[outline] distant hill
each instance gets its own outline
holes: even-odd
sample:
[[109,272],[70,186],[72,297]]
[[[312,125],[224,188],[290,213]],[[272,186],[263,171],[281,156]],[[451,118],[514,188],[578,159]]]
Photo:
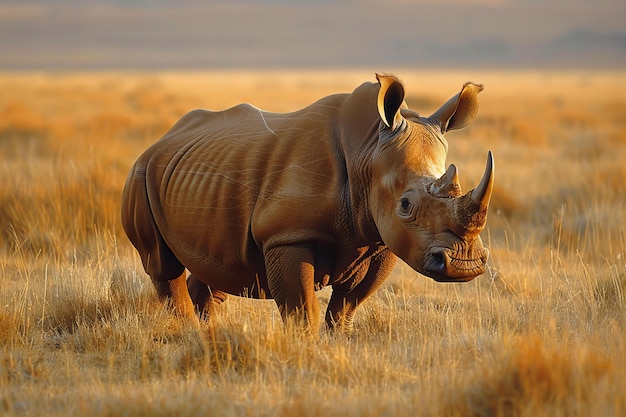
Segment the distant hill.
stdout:
[[602,68],[610,67],[626,69],[626,32],[612,33],[600,33],[583,30],[575,30],[558,38],[539,49],[539,54],[537,61],[547,65],[575,66],[580,67]]

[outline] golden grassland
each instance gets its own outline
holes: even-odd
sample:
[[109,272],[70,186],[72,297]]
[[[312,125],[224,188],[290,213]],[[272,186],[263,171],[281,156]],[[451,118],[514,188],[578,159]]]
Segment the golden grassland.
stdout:
[[[358,310],[353,335],[321,333],[319,337],[305,337],[294,325],[283,325],[273,302],[230,297],[216,317],[198,327],[177,318],[160,305],[134,251],[119,226],[119,197],[128,169],[137,156],[190,108],[220,109],[246,101],[273,112],[294,110],[332,92],[347,92],[374,75],[370,71],[155,73],[56,73],[0,74],[0,343],[0,415],[81,415],[352,416],[414,415],[445,416],[617,416],[626,414],[626,108],[625,73],[444,71],[398,71],[407,86],[409,105],[427,115],[459,90],[465,80],[485,83],[478,120],[469,130],[448,133],[450,163],[457,163],[464,189],[470,189],[481,177],[488,148],[496,157],[496,188],[484,240],[491,249],[489,272],[467,284],[437,284],[400,264],[386,285]],[[328,289],[319,293],[322,304],[328,300]]]

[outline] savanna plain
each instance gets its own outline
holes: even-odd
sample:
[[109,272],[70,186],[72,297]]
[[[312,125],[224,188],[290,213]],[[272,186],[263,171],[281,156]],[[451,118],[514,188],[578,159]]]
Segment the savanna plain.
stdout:
[[[481,237],[491,251],[488,272],[466,284],[438,284],[400,264],[387,283],[356,312],[354,333],[307,335],[295,326],[283,325],[273,301],[230,297],[212,319],[197,326],[176,317],[160,304],[135,252],[122,231],[119,216],[119,198],[130,164],[181,116],[193,108],[222,109],[244,101],[270,111],[294,111],[329,93],[349,92],[365,80],[375,81],[373,71],[304,71],[149,73],[0,73],[0,339],[0,415],[97,416],[135,415],[218,416],[617,416],[626,414],[626,78],[625,72],[429,71],[407,69],[395,71],[406,84],[408,106],[428,115],[459,90],[465,80],[485,83],[478,117],[472,128],[448,133],[448,163],[456,163],[464,191],[480,181],[488,149],[495,153],[496,183],[487,226]],[[324,289],[318,293],[323,307],[330,294]]]

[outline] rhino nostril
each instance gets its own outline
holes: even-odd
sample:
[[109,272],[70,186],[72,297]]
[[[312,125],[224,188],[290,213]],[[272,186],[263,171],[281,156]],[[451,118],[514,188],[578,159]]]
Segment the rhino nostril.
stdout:
[[434,252],[432,253],[431,254],[431,270],[441,272],[445,272],[446,268],[446,263],[445,256],[443,252]]

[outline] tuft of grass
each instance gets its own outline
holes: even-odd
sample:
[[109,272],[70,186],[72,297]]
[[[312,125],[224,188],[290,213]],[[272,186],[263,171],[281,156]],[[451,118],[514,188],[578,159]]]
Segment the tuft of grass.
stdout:
[[531,332],[505,341],[507,349],[488,363],[475,368],[471,383],[461,392],[458,407],[465,410],[461,414],[479,416],[535,415],[567,416],[572,415],[589,415],[601,409],[610,415],[617,415],[626,405],[625,399],[615,392],[615,387],[621,385],[621,377],[616,375],[616,369],[623,361],[597,349],[566,341],[555,344],[550,341],[546,341],[543,335]]

